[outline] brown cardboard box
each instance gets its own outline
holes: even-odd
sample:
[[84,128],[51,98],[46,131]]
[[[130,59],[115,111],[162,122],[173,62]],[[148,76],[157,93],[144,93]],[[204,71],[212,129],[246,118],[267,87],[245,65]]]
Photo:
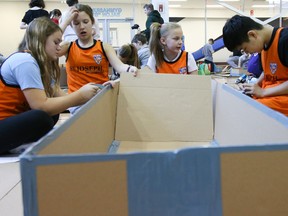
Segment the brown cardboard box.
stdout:
[[[288,211],[286,205],[277,206],[278,200],[286,200],[287,183],[278,179],[286,179],[288,157],[282,157],[288,151],[288,121],[286,117],[260,104],[230,87],[212,80],[207,76],[188,76],[149,74],[142,73],[135,77],[130,74],[122,74],[120,86],[113,89],[105,88],[97,96],[82,107],[76,114],[29,149],[21,157],[21,168],[25,216],[112,215],[148,216],[155,215],[196,215],[200,216],[221,215],[268,215],[275,212],[279,215],[286,215]],[[272,185],[278,185],[277,193],[281,191],[280,195],[270,196],[273,189]],[[237,187],[242,181],[247,187]],[[265,178],[270,179],[262,184],[260,180]],[[260,176],[257,181],[254,176]],[[272,186],[267,187],[268,182]]]

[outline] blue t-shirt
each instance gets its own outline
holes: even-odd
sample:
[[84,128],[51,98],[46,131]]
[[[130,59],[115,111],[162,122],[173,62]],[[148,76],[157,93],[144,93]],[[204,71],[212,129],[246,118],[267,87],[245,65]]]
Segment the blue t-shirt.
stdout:
[[25,53],[19,52],[20,53],[15,53],[8,57],[1,67],[1,74],[4,80],[7,84],[13,85],[20,86],[20,89],[23,90],[30,88],[34,88],[44,90],[44,87],[41,78],[40,69],[35,59],[29,53]]

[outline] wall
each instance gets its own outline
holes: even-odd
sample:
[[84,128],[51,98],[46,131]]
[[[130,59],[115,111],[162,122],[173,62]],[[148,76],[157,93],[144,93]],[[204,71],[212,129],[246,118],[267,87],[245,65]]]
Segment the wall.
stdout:
[[[207,10],[207,25],[205,30],[205,11],[200,9],[169,9],[169,17],[180,17],[185,18],[178,23],[182,26],[185,37],[185,42],[186,50],[193,52],[197,50],[206,43],[207,40],[211,37],[216,38],[222,35],[222,29],[227,19],[235,14],[235,12],[225,9],[211,9]],[[24,34],[25,30],[20,30],[19,26],[22,18],[28,8],[28,1],[8,2],[0,1],[0,20],[4,21],[0,37],[0,51],[5,57],[15,51]],[[134,17],[134,22],[140,25],[142,31],[145,27],[146,16],[143,11],[143,5],[136,1],[134,11],[131,4],[106,4],[88,3],[93,8],[113,8],[118,7],[122,8],[121,18]],[[224,62],[231,53],[225,48],[213,54],[216,62]],[[49,11],[55,8],[59,8],[62,12],[67,9],[67,5],[64,3],[51,2],[49,0],[46,4],[46,9]],[[279,10],[267,11],[255,10],[255,16],[260,17],[271,17],[277,14]],[[127,38],[128,43],[130,39],[125,32],[124,35],[118,35],[122,38]]]
[[[25,31],[19,28],[21,21],[25,13],[29,8],[27,1],[16,2],[6,2],[0,1],[0,19],[3,24],[0,36],[0,53],[7,56],[16,51],[18,46],[24,35]],[[122,8],[122,12],[119,17],[110,17],[114,19],[121,18],[132,18],[134,17],[138,24],[144,29],[145,25],[146,17],[143,11],[143,6],[137,3],[134,10],[136,11],[135,16],[131,5],[125,4],[117,4],[119,5],[111,4],[104,4],[88,3],[93,8]],[[67,3],[46,2],[46,10],[50,11],[56,8],[60,9],[63,12],[68,8],[66,4]],[[131,41],[126,32],[123,32],[119,37],[123,38],[127,38],[126,44]],[[104,18],[102,15],[97,18]],[[137,13],[137,11],[141,11],[141,13]]]

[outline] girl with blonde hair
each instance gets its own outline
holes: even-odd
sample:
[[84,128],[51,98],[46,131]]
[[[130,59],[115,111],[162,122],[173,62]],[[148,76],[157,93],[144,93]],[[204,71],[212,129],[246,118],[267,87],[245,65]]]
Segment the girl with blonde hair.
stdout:
[[191,53],[186,52],[181,49],[183,43],[182,39],[183,33],[181,26],[179,24],[170,22],[171,23],[158,24],[160,23],[153,23],[151,26],[151,37],[149,43],[150,51],[152,55],[149,57],[147,65],[151,70],[157,73],[187,74],[197,74],[198,67],[197,66],[194,58]]
[[19,46],[19,51],[9,56],[1,66],[0,71],[0,134],[0,154],[4,153],[23,144],[36,141],[50,131],[58,120],[59,114],[64,111],[69,107],[83,104],[93,97],[97,93],[98,87],[90,83],[84,86],[72,94],[65,94],[60,87],[60,69],[58,63],[58,55],[61,48],[60,44],[62,36],[62,32],[61,28],[47,17],[41,17],[34,20],[30,23],[27,29],[23,40]]

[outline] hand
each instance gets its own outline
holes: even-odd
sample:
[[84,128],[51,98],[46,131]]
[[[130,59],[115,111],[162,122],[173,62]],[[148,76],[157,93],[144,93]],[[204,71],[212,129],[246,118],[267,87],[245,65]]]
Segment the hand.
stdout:
[[134,77],[136,77],[138,72],[138,68],[134,66],[128,66],[130,67],[128,71],[128,72],[132,73]]
[[83,86],[78,90],[81,96],[85,101],[85,102],[89,100],[97,94],[100,89],[99,87],[94,84],[96,83],[89,83]]
[[59,25],[63,32],[64,32],[68,25],[71,25],[72,20],[78,16],[79,12],[75,7],[71,7],[67,13],[67,14],[62,16],[60,20],[61,20],[59,24]]
[[248,84],[244,83],[242,87],[245,94],[252,95],[256,97],[257,98],[262,98],[264,95],[264,89],[263,89],[257,84],[256,83],[252,84]]
[[115,87],[116,83],[120,81],[120,79],[116,79],[118,80],[112,80],[114,81],[111,80],[104,83],[103,82],[103,86],[111,85],[113,89]]

